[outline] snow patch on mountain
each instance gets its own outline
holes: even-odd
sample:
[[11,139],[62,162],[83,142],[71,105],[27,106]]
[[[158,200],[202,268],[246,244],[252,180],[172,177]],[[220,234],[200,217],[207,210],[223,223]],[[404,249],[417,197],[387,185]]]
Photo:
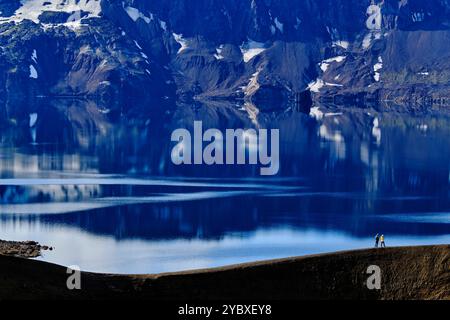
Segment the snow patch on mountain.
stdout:
[[322,61],[319,65],[322,71],[325,72],[328,70],[329,65],[335,62],[338,63],[340,63],[344,61],[346,57],[344,56],[336,56]]
[[326,86],[336,87],[340,87],[344,86],[340,84],[326,82],[319,78],[309,83],[309,84],[307,88],[308,89],[312,92],[319,93],[322,88]]
[[253,59],[256,56],[260,54],[266,50],[264,43],[257,42],[252,40],[249,40],[240,47],[241,52],[243,56],[244,62],[246,63]]
[[149,18],[148,16],[147,16],[140,11],[136,8],[129,6],[130,7],[125,7],[124,9],[130,18],[135,22],[137,22],[140,18],[148,24],[153,20],[153,16],[151,13]]
[[362,48],[365,50],[369,48],[371,44],[372,40],[372,35],[373,34],[369,33],[364,37],[362,44]]
[[[95,17],[99,17],[101,10],[101,0],[21,0],[21,7],[16,10],[14,14],[10,17],[0,19],[0,23],[14,22],[18,23],[24,20],[30,20],[36,23],[40,24],[39,16],[43,13],[47,11],[60,12],[64,12],[73,14],[80,11],[87,12],[88,16],[83,18],[83,19]],[[72,20],[67,22],[73,22]]]
[[188,41],[183,38],[182,34],[179,34],[173,33],[173,36],[175,40],[181,47],[178,51],[177,54],[179,54],[183,52],[185,50],[189,48],[188,43]]
[[318,79],[314,81],[310,83],[309,82],[308,89],[312,92],[319,93],[320,89],[325,85],[324,81],[322,79]]
[[349,48],[349,42],[347,41],[337,40],[339,41],[334,41],[332,44],[333,47],[340,47],[346,50]]
[[216,54],[214,54],[214,56],[217,60],[221,60],[225,58],[224,57],[222,54],[223,50],[223,45],[219,46],[219,48],[216,48]]
[[167,23],[165,21],[159,20],[160,25],[161,29],[164,29],[162,30],[167,31]]

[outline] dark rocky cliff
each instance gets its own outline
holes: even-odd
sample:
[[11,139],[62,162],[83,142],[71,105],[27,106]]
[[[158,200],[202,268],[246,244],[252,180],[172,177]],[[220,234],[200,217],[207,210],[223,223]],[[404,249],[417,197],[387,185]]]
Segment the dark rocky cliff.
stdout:
[[371,101],[390,100],[408,102],[426,101],[445,104],[450,76],[450,1],[442,0],[374,0],[244,0],[160,0],[154,1],[120,0],[0,0],[0,98],[3,106],[2,115],[10,116],[20,111],[15,107],[39,96],[88,97],[107,104],[109,109],[120,108],[122,112],[132,110],[133,100],[148,106],[163,106],[177,99],[235,99],[254,104],[261,110],[279,109],[297,97],[306,97],[296,94],[309,89],[315,100],[361,104]]

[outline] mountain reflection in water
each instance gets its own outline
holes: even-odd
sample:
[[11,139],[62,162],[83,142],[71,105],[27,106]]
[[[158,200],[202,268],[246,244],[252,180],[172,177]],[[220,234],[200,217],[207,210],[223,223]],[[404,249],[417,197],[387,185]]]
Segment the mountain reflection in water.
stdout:
[[[249,116],[245,108],[222,103],[192,106],[180,105],[169,111],[148,109],[145,117],[126,121],[91,102],[52,102],[42,109],[30,106],[12,120],[2,122],[0,153],[0,238],[15,240],[35,240],[57,247],[41,259],[66,265],[78,265],[85,270],[105,272],[134,273],[162,272],[215,266],[248,261],[371,246],[374,233],[385,233],[388,245],[448,243],[450,238],[449,172],[450,162],[450,116],[439,112],[416,115],[400,113],[377,113],[373,110],[320,108],[310,115],[292,111]],[[191,128],[194,120],[202,120],[205,128],[280,128],[280,170],[277,177],[260,177],[258,166],[174,166],[170,159],[172,130],[181,127]],[[31,130],[28,116],[37,112],[37,119]]]

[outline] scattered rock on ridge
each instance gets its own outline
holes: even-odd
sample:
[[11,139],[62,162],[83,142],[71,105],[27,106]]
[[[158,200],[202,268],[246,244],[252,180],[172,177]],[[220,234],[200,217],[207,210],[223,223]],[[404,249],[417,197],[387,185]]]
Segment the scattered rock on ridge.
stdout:
[[41,252],[44,250],[53,250],[53,248],[46,246],[42,246],[38,243],[34,241],[26,241],[22,242],[8,241],[0,240],[0,255],[4,255],[11,256],[26,258],[35,258],[41,256]]

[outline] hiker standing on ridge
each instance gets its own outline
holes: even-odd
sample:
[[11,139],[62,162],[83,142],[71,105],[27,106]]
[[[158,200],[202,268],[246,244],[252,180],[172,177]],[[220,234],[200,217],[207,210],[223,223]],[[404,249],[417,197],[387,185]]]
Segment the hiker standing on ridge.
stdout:
[[380,238],[379,234],[377,233],[375,237],[375,248],[378,248],[378,246]]
[[381,248],[385,248],[386,247],[384,237],[384,235],[381,235],[380,240],[380,246]]

